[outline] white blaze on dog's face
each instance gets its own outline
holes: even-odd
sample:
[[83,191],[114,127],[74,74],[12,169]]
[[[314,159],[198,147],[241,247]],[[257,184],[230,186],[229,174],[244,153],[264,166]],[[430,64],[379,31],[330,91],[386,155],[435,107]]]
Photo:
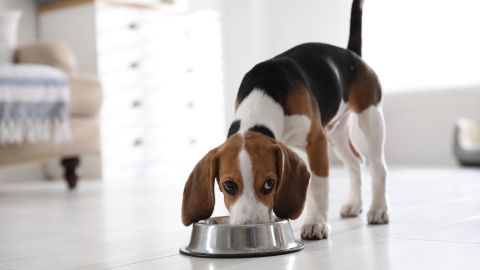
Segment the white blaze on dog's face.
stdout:
[[[238,159],[242,182],[243,182],[243,188],[242,193],[238,195],[237,199],[228,207],[230,214],[230,224],[261,223],[266,223],[271,221],[271,205],[260,201],[255,191],[254,179],[250,157],[246,149],[242,149],[239,154],[239,158]],[[273,176],[266,179],[265,183],[260,192],[268,194],[272,192],[277,178]],[[228,179],[223,181],[223,192],[229,194],[224,196],[233,195],[227,190],[226,190],[230,183]]]
[[212,214],[215,201],[213,187],[216,178],[224,196],[224,202],[230,213],[230,224],[265,223],[271,221],[272,211],[280,218],[296,219],[301,213],[304,205],[308,183],[310,175],[303,161],[292,151],[273,139],[253,131],[247,131],[233,135],[221,146],[211,151],[200,161],[192,172],[185,186],[182,209],[182,219],[184,224],[188,225],[199,220],[208,218]]
[[244,140],[243,144],[238,154],[236,162],[238,172],[236,180],[228,174],[220,175],[219,185],[224,195],[225,204],[229,210],[230,214],[230,224],[263,223],[271,222],[271,214],[274,201],[275,187],[278,183],[278,171],[275,152],[273,145],[262,145],[260,140],[253,140],[252,136],[247,136],[250,140]]

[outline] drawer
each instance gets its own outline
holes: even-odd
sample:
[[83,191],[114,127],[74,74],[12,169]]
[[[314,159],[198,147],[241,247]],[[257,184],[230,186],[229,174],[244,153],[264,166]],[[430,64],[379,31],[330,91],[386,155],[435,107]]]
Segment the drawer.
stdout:
[[147,66],[151,68],[146,68],[146,70],[157,71],[168,74],[169,73],[183,72],[192,66],[192,61],[193,57],[192,53],[188,48],[186,44],[177,43],[172,45],[168,44],[164,44],[150,48],[148,47],[151,45],[145,45],[141,48],[145,62],[146,67]]
[[194,89],[191,94],[196,98],[201,98],[206,95],[210,96],[214,95],[215,96],[223,95],[223,80],[222,71],[218,70],[210,69],[208,70],[200,68],[196,68],[192,73],[188,74],[188,78],[185,78],[185,85],[189,88],[185,90]]
[[[148,127],[141,123],[139,123],[138,119],[132,118],[128,119],[130,114],[124,114],[126,115],[115,117],[117,118],[106,119],[102,117],[102,138],[108,140],[109,144],[118,145],[123,145],[131,147],[138,146],[141,142],[138,144],[134,143],[137,139],[142,138],[146,131]],[[117,141],[122,142],[117,144]]]
[[147,111],[149,116],[147,120],[149,125],[166,125],[176,129],[182,125],[196,123],[203,125],[203,122],[210,122],[212,125],[223,121],[224,109],[222,100],[218,99],[218,101],[211,99],[214,104],[201,103],[189,102],[188,100],[184,100],[175,102],[173,101],[166,106],[164,102],[160,103],[155,107],[149,104],[145,104],[145,108]]
[[125,6],[117,5],[112,5],[105,3],[100,2],[97,5],[97,14],[98,14],[96,19],[97,29],[98,32],[117,30],[115,29],[122,28],[131,23],[140,21],[143,16],[143,12],[137,8],[133,8]]
[[140,47],[142,42],[140,33],[136,27],[139,27],[138,23],[135,28],[131,28],[131,25],[126,25],[122,28],[110,31],[106,31],[100,32],[97,36],[97,42],[98,50],[100,55],[107,53],[111,53],[121,49],[130,48],[136,48]]
[[147,143],[149,150],[149,159],[153,159],[162,161],[175,160],[180,160],[193,151],[197,151],[198,145],[201,144],[201,141],[193,136],[191,137],[181,137],[169,136],[165,137],[159,136],[150,136],[151,139]]
[[222,32],[221,27],[221,23],[218,21],[212,21],[208,22],[202,21],[194,21],[189,24],[187,32],[188,37],[193,41],[198,43],[205,44],[221,44],[221,34]]
[[140,71],[136,70],[133,71],[126,69],[122,70],[118,70],[114,73],[100,74],[102,84],[106,97],[111,93],[122,90],[127,89],[139,89],[139,88],[143,89],[142,81],[143,81],[142,75]]
[[[181,16],[171,16],[162,14],[158,14],[158,16],[149,18],[145,16],[142,17],[142,26],[139,30],[143,36],[148,37],[150,41],[159,40],[172,40],[176,38],[189,38],[189,34],[188,31],[189,27],[189,23]],[[168,36],[168,39],[164,38]]]
[[224,140],[223,136],[212,136],[216,139],[206,138],[200,138],[193,136],[186,140],[175,138],[161,138],[157,137],[155,140],[148,143],[150,151],[149,159],[161,162],[182,161],[192,159],[192,163],[197,161],[211,149],[221,144]]
[[112,92],[106,93],[103,105],[103,112],[107,114],[126,113],[130,111],[138,110],[144,108],[144,103],[145,93],[143,88],[131,88],[123,90]]
[[100,74],[106,76],[119,70],[123,70],[134,71],[140,69],[142,66],[142,61],[144,57],[142,54],[141,50],[133,48],[124,49],[109,53],[105,53],[100,55],[98,60],[99,66],[99,70]]
[[[159,123],[155,125],[150,125],[151,128],[148,131],[145,136],[149,140],[155,140],[155,144],[163,148],[167,148],[173,145],[169,142],[175,142],[176,145],[180,145],[187,150],[197,145],[205,145],[217,144],[222,141],[224,134],[224,123],[220,121],[209,121],[209,119],[205,119],[205,121],[201,121],[191,122],[187,121],[179,123],[173,124]],[[148,143],[148,145],[152,145],[152,143]],[[149,146],[153,150],[153,146]]]
[[[141,111],[126,110],[120,111],[107,113],[106,111],[102,112],[102,129],[112,133],[114,136],[116,132],[122,132],[126,129],[136,129],[143,128],[142,125],[146,125],[147,123],[145,120],[145,114]],[[138,133],[141,134],[141,132]]]
[[156,69],[153,65],[144,67],[149,64],[148,63],[143,66],[142,70],[144,79],[143,84],[145,88],[151,91],[156,93],[160,91],[167,91],[180,90],[185,91],[185,85],[189,82],[188,73],[191,69],[186,65],[182,65],[182,63],[177,63],[173,64],[169,67],[159,66]]
[[180,44],[175,48],[167,49],[163,50],[162,48],[156,48],[157,51],[153,52],[149,52],[148,50],[143,50],[143,59],[147,68],[144,70],[155,72],[159,72],[168,74],[170,73],[185,72],[187,69],[192,67],[192,58],[188,52],[184,52]]
[[106,156],[118,156],[118,159],[121,160],[123,156],[128,153],[136,157],[139,155],[144,155],[141,153],[145,148],[145,141],[144,136],[145,132],[139,128],[126,128],[121,131],[116,131],[106,128],[101,131],[102,133],[103,149]]

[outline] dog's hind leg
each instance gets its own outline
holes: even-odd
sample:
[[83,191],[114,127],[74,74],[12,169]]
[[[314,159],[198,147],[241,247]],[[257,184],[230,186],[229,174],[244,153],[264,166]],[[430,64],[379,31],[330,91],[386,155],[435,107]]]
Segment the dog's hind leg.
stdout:
[[368,151],[369,158],[368,162],[372,179],[372,200],[370,208],[367,214],[368,223],[373,224],[385,224],[389,222],[389,213],[386,189],[386,183],[387,171],[384,153],[385,131],[383,114],[381,108],[373,105],[358,113],[358,123],[361,130],[365,137]]
[[363,159],[361,155],[351,140],[349,127],[350,121],[350,116],[345,114],[333,131],[327,134],[328,136],[334,151],[338,158],[342,160],[349,174],[350,182],[350,193],[348,201],[342,206],[340,213],[342,217],[357,217],[362,211],[361,185],[362,181],[361,176],[361,166]]

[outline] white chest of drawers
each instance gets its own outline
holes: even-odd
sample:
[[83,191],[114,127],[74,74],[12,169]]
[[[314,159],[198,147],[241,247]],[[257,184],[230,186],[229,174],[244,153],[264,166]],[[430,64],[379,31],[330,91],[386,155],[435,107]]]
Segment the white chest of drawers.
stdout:
[[222,142],[224,129],[221,61],[221,32],[218,14],[212,11],[176,13],[166,11],[142,9],[106,4],[100,4],[97,8],[98,54],[99,72],[105,87],[105,101],[103,113],[103,136],[105,173],[107,177],[149,177],[162,176],[172,171],[182,171],[181,175],[190,170],[196,161],[211,148]]

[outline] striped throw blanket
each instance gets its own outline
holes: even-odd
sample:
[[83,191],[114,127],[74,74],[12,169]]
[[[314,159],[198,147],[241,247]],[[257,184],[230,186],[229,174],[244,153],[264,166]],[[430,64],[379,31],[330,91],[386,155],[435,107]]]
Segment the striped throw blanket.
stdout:
[[69,114],[70,91],[66,75],[60,70],[56,68],[42,65],[24,64],[0,64],[0,144],[39,143],[37,142],[52,141],[61,142],[70,138]]

